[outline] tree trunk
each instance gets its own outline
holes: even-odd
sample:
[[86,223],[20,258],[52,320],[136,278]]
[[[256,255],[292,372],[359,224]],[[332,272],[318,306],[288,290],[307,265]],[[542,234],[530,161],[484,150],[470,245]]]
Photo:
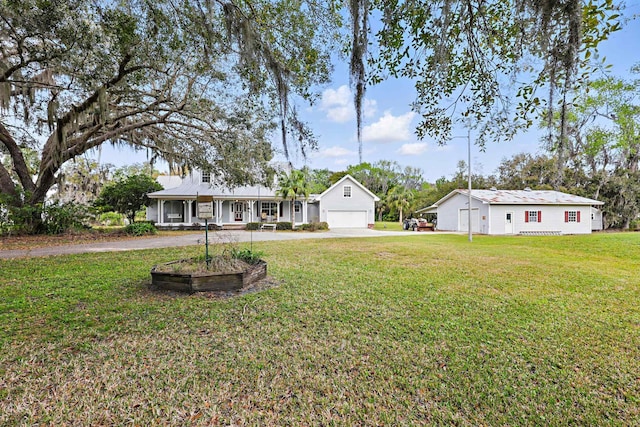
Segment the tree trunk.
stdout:
[[290,206],[290,215],[292,230],[295,230],[295,199],[292,199]]

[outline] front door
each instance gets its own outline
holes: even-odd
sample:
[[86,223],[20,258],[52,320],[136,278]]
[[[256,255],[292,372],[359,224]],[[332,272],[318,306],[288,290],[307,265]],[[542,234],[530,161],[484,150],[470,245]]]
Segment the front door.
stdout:
[[505,217],[505,234],[514,234],[513,213],[514,212],[506,212]]
[[234,216],[234,220],[240,222],[244,221],[243,220],[244,203],[242,202],[234,202],[233,206]]

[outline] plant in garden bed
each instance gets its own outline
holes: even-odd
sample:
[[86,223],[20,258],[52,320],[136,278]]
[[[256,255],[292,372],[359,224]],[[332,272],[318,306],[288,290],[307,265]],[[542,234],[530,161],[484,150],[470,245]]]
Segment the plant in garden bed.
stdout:
[[236,272],[244,270],[250,265],[258,264],[261,260],[262,252],[258,251],[253,251],[248,248],[241,249],[232,246],[230,249],[225,249],[221,254],[209,257],[209,263],[204,255],[163,264],[154,267],[154,271],[158,272],[175,273],[182,273],[186,274],[191,273],[226,272]]

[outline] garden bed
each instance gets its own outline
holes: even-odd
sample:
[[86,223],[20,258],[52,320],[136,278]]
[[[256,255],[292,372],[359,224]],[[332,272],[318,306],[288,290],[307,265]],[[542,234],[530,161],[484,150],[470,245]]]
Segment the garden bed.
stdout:
[[152,285],[160,289],[187,292],[216,291],[238,291],[251,286],[257,282],[266,278],[267,274],[267,263],[261,260],[253,265],[240,260],[234,264],[234,269],[227,271],[200,269],[193,271],[185,271],[182,267],[193,262],[192,258],[158,265],[151,269]]

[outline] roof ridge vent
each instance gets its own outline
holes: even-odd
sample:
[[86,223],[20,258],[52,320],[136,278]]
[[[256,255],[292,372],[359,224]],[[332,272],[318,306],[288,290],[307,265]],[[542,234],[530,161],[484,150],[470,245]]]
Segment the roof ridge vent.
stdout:
[[532,191],[530,187],[526,187],[525,186],[524,191],[528,191],[528,192]]

